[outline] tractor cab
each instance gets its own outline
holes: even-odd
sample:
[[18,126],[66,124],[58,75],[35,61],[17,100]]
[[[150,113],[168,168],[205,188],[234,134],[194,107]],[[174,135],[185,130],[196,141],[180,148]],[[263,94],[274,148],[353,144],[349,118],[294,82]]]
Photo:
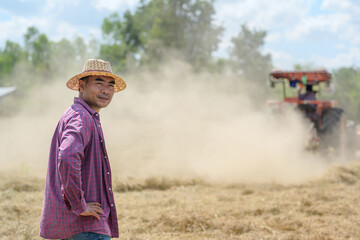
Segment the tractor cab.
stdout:
[[[325,135],[333,134],[340,126],[343,110],[335,107],[337,103],[336,101],[329,101],[319,100],[320,90],[320,84],[325,84],[326,86],[330,86],[331,80],[331,74],[325,70],[305,71],[286,71],[274,70],[269,75],[270,86],[274,88],[277,83],[282,85],[282,101],[269,101],[267,104],[276,105],[280,110],[282,105],[287,104],[294,105],[303,112],[306,117],[313,123],[313,133],[312,140],[319,144],[325,137]],[[295,89],[296,95],[292,90],[293,96],[288,96],[286,91],[289,87]]]

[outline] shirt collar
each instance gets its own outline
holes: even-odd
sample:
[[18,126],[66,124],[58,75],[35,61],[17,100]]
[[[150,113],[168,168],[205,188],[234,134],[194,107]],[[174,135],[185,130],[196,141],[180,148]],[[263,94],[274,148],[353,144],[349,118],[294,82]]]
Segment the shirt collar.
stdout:
[[74,97],[74,104],[79,104],[83,106],[90,114],[94,116],[99,117],[99,114],[93,109],[82,99],[78,97]]

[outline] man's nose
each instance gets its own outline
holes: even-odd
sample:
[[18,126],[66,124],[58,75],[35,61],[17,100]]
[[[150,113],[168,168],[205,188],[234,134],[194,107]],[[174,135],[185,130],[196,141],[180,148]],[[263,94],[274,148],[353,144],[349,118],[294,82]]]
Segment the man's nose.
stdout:
[[111,87],[109,86],[105,86],[104,88],[103,86],[102,93],[107,95],[110,96],[111,92]]

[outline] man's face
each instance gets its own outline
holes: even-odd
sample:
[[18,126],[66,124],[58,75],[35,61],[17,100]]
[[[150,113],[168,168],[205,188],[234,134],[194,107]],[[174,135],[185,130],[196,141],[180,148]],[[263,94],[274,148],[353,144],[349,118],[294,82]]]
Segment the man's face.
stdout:
[[92,108],[96,111],[99,112],[101,108],[105,108],[111,101],[114,93],[114,86],[115,82],[113,78],[105,76],[89,76],[87,81],[81,80],[79,81],[79,85],[80,97]]

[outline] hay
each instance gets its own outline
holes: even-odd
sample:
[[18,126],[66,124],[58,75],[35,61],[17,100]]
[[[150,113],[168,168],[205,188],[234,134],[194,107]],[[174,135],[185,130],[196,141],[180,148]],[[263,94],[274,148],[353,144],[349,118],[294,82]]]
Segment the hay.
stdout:
[[[114,186],[118,187],[115,196],[118,212],[120,239],[135,240],[152,239],[175,240],[186,239],[193,240],[197,239],[230,240],[271,239],[344,240],[342,239],[356,240],[360,239],[360,207],[359,203],[360,194],[359,190],[360,184],[359,178],[360,162],[355,162],[342,166],[336,166],[329,170],[322,178],[302,184],[284,186],[276,184],[234,184],[228,185],[210,184],[200,180],[159,178],[114,180]],[[1,239],[39,239],[38,232],[41,211],[43,200],[43,192],[44,180],[24,177],[0,175],[0,212],[0,229]]]

